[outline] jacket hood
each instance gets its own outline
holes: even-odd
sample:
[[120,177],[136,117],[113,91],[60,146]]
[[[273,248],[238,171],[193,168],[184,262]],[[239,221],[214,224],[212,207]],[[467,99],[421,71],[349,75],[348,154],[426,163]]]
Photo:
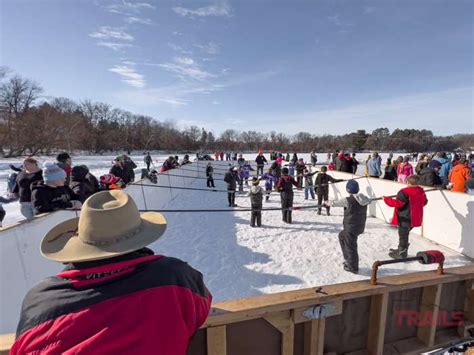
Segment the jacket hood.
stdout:
[[440,157],[436,157],[432,159],[439,161],[442,164],[448,163],[449,161],[448,159]]
[[457,164],[457,165],[453,167],[452,171],[457,171],[466,169],[468,170],[470,169],[466,166],[461,164]]
[[45,185],[44,181],[40,180],[41,181],[36,181],[31,184],[31,191],[35,190],[44,189],[51,189],[52,187]]
[[362,193],[358,193],[358,194],[353,195],[357,202],[362,206],[366,206],[370,204],[371,202],[370,198],[369,198],[363,194]]
[[261,192],[262,191],[263,191],[262,187],[258,186],[252,186],[250,189],[250,193],[253,194],[257,194]]
[[72,170],[71,175],[72,181],[84,181],[86,176],[89,171],[86,167],[82,166],[75,166]]

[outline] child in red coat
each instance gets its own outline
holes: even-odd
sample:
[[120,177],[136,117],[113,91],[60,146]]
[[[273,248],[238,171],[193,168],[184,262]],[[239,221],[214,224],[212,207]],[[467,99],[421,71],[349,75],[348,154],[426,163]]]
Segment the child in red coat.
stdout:
[[390,249],[389,256],[395,259],[406,258],[408,254],[408,246],[409,248],[408,237],[412,228],[421,226],[423,219],[423,208],[427,203],[427,198],[423,188],[417,186],[418,182],[418,177],[415,175],[410,175],[407,180],[408,186],[400,190],[397,195],[396,198],[384,197],[384,201],[388,206],[396,208],[395,209],[391,225],[398,225],[399,241],[398,249]]

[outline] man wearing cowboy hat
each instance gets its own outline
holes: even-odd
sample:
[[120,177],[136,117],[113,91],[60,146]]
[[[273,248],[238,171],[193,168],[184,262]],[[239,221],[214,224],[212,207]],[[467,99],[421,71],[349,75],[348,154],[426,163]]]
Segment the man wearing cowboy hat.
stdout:
[[45,279],[28,292],[24,300],[20,320],[11,354],[39,353],[140,354],[150,353],[163,354],[185,354],[190,338],[204,322],[209,312],[212,297],[203,282],[202,275],[184,262],[174,258],[156,255],[147,246],[161,237],[166,230],[166,221],[161,214],[154,212],[140,213],[133,199],[120,189],[96,193],[84,202],[80,217],[62,222],[47,233],[41,242],[41,253],[47,259],[66,264],[66,268],[56,276]]

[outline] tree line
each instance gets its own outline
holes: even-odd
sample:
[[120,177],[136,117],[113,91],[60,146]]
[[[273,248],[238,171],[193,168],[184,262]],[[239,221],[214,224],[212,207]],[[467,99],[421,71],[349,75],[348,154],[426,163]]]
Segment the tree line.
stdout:
[[378,128],[370,133],[362,130],[342,135],[316,135],[306,132],[302,132],[292,135],[275,132],[264,133],[250,130],[227,129],[218,136],[211,131],[195,126],[179,129],[173,121],[161,121],[153,117],[131,113],[104,103],[87,100],[80,102],[60,97],[46,100],[42,99],[43,88],[32,80],[16,75],[9,75],[7,68],[0,68],[0,156],[11,157],[25,155],[48,155],[60,150],[88,152],[92,154],[102,154],[107,152],[140,150],[145,151],[155,150],[176,151],[255,151],[259,149],[269,150],[306,152],[312,150],[320,151],[347,150],[356,152],[365,150],[417,152],[462,149],[468,150],[474,147],[474,134],[460,134],[449,136],[435,136],[430,130],[396,129],[391,132],[386,128]]

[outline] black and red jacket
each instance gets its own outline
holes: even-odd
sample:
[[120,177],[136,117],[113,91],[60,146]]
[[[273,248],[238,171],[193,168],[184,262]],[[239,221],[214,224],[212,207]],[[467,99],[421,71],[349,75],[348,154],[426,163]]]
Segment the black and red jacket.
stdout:
[[400,225],[402,224],[410,226],[412,228],[421,226],[423,222],[423,209],[428,201],[424,189],[418,186],[408,186],[408,187],[401,189],[398,193],[395,199],[388,197],[384,197],[384,202],[391,207],[395,207],[395,209],[391,224],[394,225]]
[[106,260],[68,265],[66,269],[56,276],[48,278],[29,291],[24,300],[15,342],[9,354],[150,354],[185,354],[190,338],[204,322],[209,313],[212,297],[203,282],[202,275],[181,260],[169,257],[155,256],[151,250],[145,248],[136,252]]

